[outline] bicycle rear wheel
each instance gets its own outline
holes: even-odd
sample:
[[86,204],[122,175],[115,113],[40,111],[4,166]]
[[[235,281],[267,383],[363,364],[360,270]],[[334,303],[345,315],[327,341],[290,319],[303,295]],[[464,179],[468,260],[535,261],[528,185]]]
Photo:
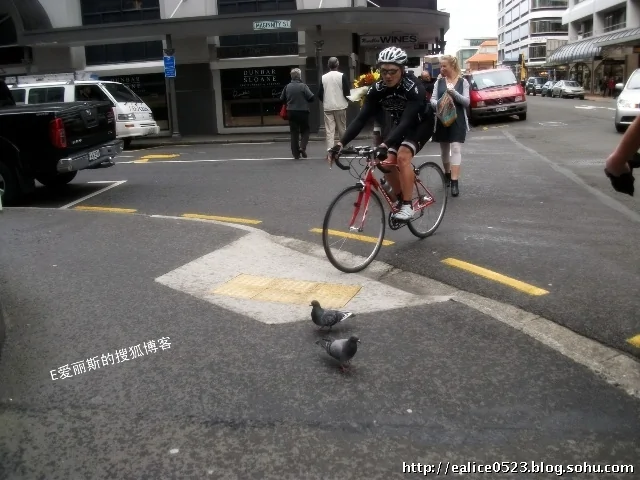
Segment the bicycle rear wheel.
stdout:
[[328,259],[335,268],[346,273],[355,273],[363,270],[374,260],[383,244],[386,225],[385,212],[380,197],[373,189],[366,205],[365,192],[364,186],[358,185],[349,187],[342,191],[332,202],[326,212],[323,224],[322,233],[323,246]]
[[443,219],[447,204],[448,199],[445,176],[440,166],[433,162],[426,162],[416,168],[416,177],[414,183],[414,190],[412,194],[412,205],[416,213],[413,219],[407,225],[412,234],[419,238],[426,238],[432,235],[436,231]]

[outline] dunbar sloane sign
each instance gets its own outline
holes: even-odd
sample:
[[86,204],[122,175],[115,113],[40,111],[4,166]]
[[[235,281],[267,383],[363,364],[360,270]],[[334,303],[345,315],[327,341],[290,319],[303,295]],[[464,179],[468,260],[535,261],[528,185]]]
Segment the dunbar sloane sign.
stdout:
[[363,46],[396,45],[413,45],[418,43],[418,34],[402,34],[400,35],[366,35],[360,36],[360,45]]

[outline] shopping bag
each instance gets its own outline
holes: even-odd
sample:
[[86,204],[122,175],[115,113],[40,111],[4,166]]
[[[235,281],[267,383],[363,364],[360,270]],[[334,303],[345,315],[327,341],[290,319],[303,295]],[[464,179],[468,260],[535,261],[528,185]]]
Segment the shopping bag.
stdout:
[[288,114],[286,106],[286,104],[283,104],[279,113],[279,116],[284,120],[288,120]]
[[438,100],[437,105],[437,109],[436,114],[442,124],[446,127],[450,126],[456,121],[457,115],[456,107],[453,99],[449,93],[445,92],[443,96]]

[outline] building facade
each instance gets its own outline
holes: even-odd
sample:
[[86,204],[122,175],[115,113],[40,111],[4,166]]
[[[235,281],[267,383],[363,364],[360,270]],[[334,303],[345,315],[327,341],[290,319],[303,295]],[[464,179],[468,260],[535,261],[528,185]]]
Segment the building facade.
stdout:
[[458,64],[462,69],[466,68],[465,66],[469,58],[476,54],[480,46],[484,41],[491,40],[495,40],[495,37],[478,37],[474,38],[464,39],[461,46],[459,48],[456,53]]
[[568,26],[563,23],[562,18],[570,0],[499,0],[498,15],[498,64],[504,63],[513,64],[518,62],[519,55],[523,54],[528,76],[546,76],[549,72],[545,65],[547,54],[547,45],[558,41],[562,42],[568,39]]
[[468,59],[465,65],[465,69],[467,72],[471,72],[488,69],[492,69],[496,67],[498,58],[498,50],[497,39],[485,40],[480,46],[475,54]]
[[[170,41],[176,60],[175,86],[179,132],[183,135],[288,131],[288,125],[278,116],[280,92],[289,81],[291,68],[302,68],[304,81],[316,93],[318,85],[318,58],[320,58],[320,75],[325,72],[328,58],[335,55],[351,80],[374,65],[378,50],[390,45],[403,46],[417,66],[424,55],[444,50],[444,36],[449,26],[449,13],[437,11],[437,0],[376,0],[374,5],[366,0],[0,0],[0,9],[10,20],[4,34],[0,23],[0,44],[6,46],[4,57],[0,56],[0,77],[81,71],[94,73],[101,78],[124,82],[151,107],[158,124],[169,129],[171,102],[167,100],[167,82],[164,75],[163,53]],[[316,100],[312,106],[312,129],[318,131],[321,105]]]
[[603,80],[613,78],[617,82],[625,81],[634,70],[640,66],[640,4],[635,0],[569,0],[569,5],[562,18],[563,24],[568,27],[568,43],[549,54],[547,64],[549,68],[563,68],[569,71],[569,78],[579,81],[588,91],[600,93]]

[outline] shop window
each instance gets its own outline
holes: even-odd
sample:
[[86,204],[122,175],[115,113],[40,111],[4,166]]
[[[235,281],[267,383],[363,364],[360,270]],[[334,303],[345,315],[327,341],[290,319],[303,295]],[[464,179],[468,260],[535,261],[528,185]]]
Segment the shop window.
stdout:
[[125,85],[146,103],[152,111],[154,118],[161,126],[161,128],[168,128],[168,113],[165,78],[163,73],[155,73],[151,74],[111,76],[100,77],[101,80],[113,81]]
[[297,10],[296,0],[218,0],[218,14],[222,15],[227,14],[245,13],[264,12],[286,10]]
[[282,91],[291,80],[290,71],[298,66],[287,66],[285,67],[261,67],[241,69],[229,69],[220,71],[222,91],[224,126],[229,127],[279,126],[288,124],[278,116],[281,105],[280,96]]

